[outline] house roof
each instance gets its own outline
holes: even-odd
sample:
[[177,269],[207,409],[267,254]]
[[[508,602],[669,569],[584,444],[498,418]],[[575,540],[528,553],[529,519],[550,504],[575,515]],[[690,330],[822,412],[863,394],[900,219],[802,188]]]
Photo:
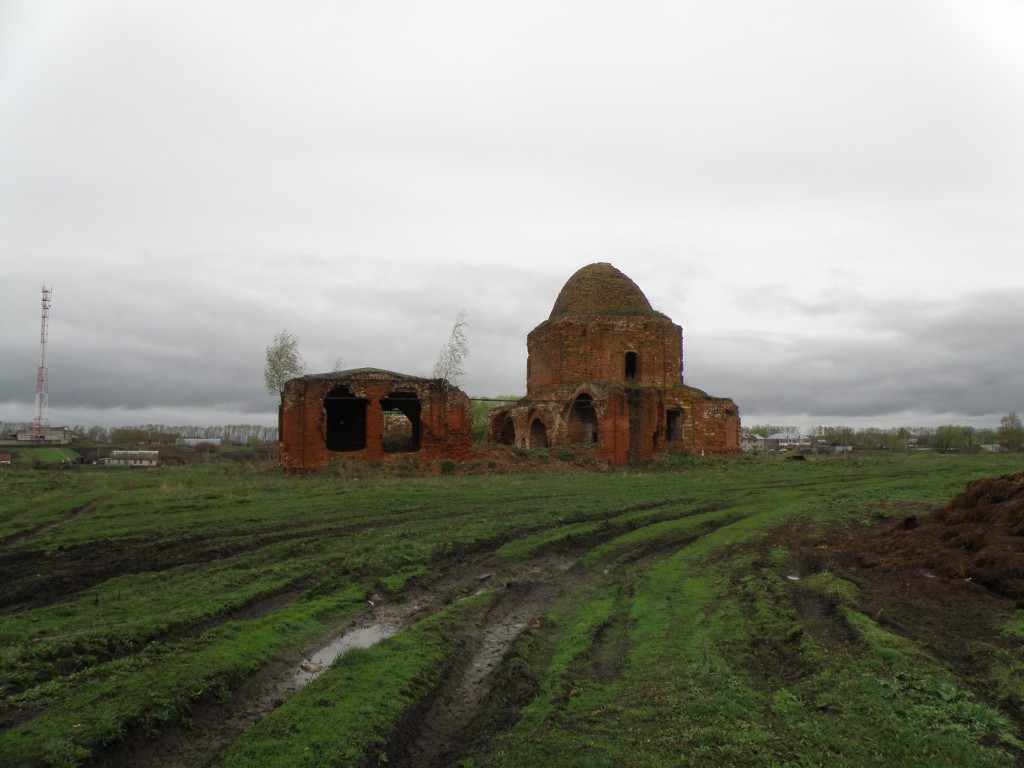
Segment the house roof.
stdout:
[[306,378],[317,379],[365,378],[380,378],[417,381],[429,381],[429,379],[412,375],[377,368],[365,367],[332,372],[313,374],[307,374]]
[[770,435],[765,438],[767,440],[800,440],[802,436],[798,433],[792,432],[780,432]]

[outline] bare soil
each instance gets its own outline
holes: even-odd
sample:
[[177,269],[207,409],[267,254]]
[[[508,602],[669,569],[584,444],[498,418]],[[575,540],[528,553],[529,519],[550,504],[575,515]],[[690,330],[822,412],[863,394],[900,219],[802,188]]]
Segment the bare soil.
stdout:
[[[828,570],[858,586],[858,609],[880,624],[912,640],[946,664],[953,673],[1019,725],[1024,726],[1020,697],[1002,698],[998,691],[987,688],[985,672],[994,653],[1017,646],[1019,642],[996,631],[996,627],[1024,605],[1024,470],[1012,474],[975,481],[943,506],[928,512],[915,508],[891,509],[890,521],[868,528],[854,525],[834,527],[819,536],[799,536],[790,531],[786,545],[799,554],[799,568],[804,574]],[[820,634],[838,646],[853,640],[830,604],[806,590],[795,589],[798,609],[814,618]],[[776,531],[774,537],[788,536],[785,531]]]

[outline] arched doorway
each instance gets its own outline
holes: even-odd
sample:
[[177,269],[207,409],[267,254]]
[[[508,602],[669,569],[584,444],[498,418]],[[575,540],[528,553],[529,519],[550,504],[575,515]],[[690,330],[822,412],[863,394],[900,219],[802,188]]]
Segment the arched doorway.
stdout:
[[506,410],[500,410],[491,416],[490,433],[496,443],[504,445],[514,445],[516,436],[514,422]]
[[548,442],[546,428],[542,420],[538,417],[531,422],[529,433],[529,448],[541,448],[548,447]]
[[591,444],[598,442],[598,423],[597,414],[593,404],[593,397],[586,393],[582,393],[571,403],[568,422],[568,430],[569,442],[576,444],[580,443]]

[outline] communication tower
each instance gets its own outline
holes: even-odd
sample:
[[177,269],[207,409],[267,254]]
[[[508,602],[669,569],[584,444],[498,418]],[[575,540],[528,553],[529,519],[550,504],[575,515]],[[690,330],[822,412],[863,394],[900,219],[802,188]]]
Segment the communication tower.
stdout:
[[48,323],[52,289],[42,286],[42,311],[40,345],[40,359],[37,376],[35,399],[36,409],[36,414],[33,424],[33,430],[36,437],[42,436],[42,430],[49,425],[46,413],[48,402],[48,377],[46,361],[46,349],[48,333]]

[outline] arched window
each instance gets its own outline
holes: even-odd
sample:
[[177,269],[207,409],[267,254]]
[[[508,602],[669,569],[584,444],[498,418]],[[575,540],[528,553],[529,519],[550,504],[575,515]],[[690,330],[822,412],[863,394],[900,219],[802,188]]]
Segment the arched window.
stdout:
[[669,409],[666,414],[666,442],[681,442],[683,439],[683,411],[680,409]]
[[637,380],[639,376],[639,357],[637,352],[631,351],[625,353],[625,380],[628,382],[633,382]]

